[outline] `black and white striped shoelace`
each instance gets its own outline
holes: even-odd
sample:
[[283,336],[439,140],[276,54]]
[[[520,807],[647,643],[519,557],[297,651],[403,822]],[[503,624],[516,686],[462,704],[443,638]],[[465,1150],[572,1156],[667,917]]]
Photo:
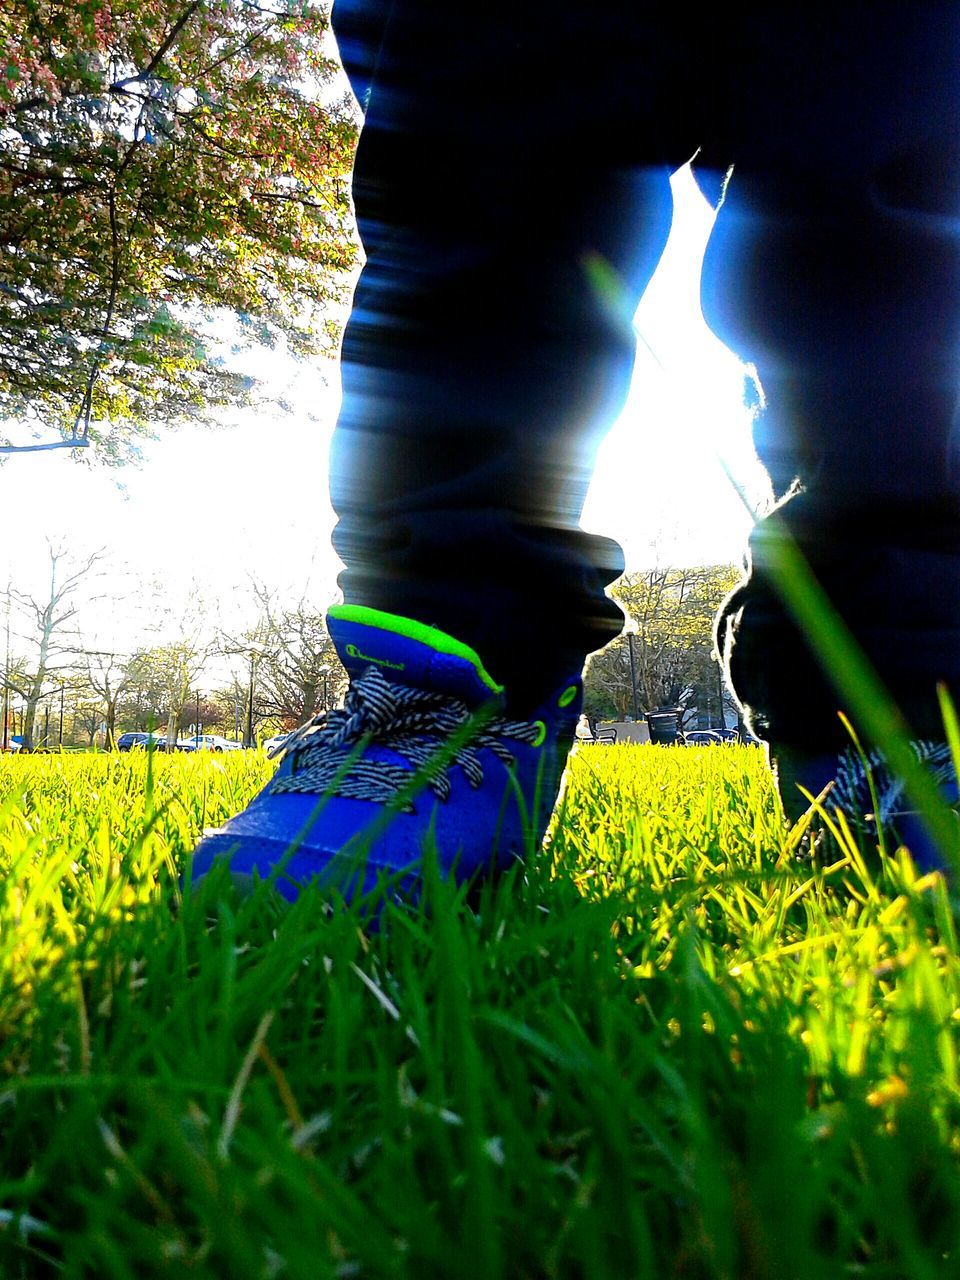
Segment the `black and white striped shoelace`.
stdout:
[[[538,722],[479,717],[465,703],[454,697],[388,682],[378,668],[371,666],[353,680],[343,707],[323,713],[302,727],[284,745],[282,755],[293,755],[290,772],[281,772],[270,786],[273,793],[305,793],[386,802],[410,785],[417,770],[439,799],[448,800],[451,790],[449,770],[457,764],[475,789],[483,783],[483,768],[478,754],[486,748],[507,766],[516,761],[503,740],[533,745],[544,730]],[[381,744],[411,763],[413,772],[398,764],[369,758],[358,746],[365,738],[369,744]],[[443,749],[456,734],[464,737],[452,752]],[[413,811],[412,802],[399,806],[406,811]]]
[[[907,804],[904,780],[892,772],[881,751],[874,751],[866,757],[866,764],[852,748],[841,757],[835,782],[828,803],[829,808],[839,807],[847,814],[860,818],[869,813],[883,827],[906,809]],[[915,739],[911,745],[922,763],[926,765],[936,783],[941,786],[956,785],[956,773],[948,744]],[[867,771],[868,767],[876,798],[876,814]]]

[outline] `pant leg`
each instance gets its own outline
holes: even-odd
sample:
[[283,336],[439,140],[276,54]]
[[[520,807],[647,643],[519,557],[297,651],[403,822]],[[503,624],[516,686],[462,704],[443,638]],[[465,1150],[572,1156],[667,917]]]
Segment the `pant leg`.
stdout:
[[[707,321],[738,354],[757,363],[770,407],[758,422],[757,449],[781,492],[796,479],[805,490],[783,512],[818,576],[921,733],[930,731],[933,679],[955,680],[957,507],[952,459],[958,295],[955,225],[956,7],[850,4],[828,14],[812,6],[732,5],[695,22],[660,5],[613,4],[588,15],[576,4],[487,6],[467,23],[457,7],[414,0],[372,6],[338,0],[339,12],[383,17],[367,63],[368,99],[353,189],[368,259],[344,342],[344,407],[333,444],[332,488],[346,597],[433,622],[475,644],[499,679],[550,682],[620,626],[601,589],[619,568],[614,548],[581,535],[576,526],[598,438],[623,401],[634,347],[628,321],[662,248],[668,221],[665,175],[702,146],[701,166],[737,167],[704,264]],[[736,690],[764,735],[823,748],[838,731],[833,690],[780,604],[757,538],[750,580],[727,609],[727,654]],[[606,263],[619,288],[598,289],[584,262]]]
[[[366,111],[352,186],[366,259],[342,346],[343,403],[331,453],[331,495],[338,519],[333,542],[346,567],[340,579],[345,598],[433,623],[475,646],[495,677],[533,702],[621,629],[622,616],[603,591],[623,568],[619,548],[577,527],[598,442],[623,403],[633,368],[635,307],[665,245],[671,215],[670,172],[691,156],[695,143],[682,113],[663,110],[677,83],[662,41],[637,20],[635,4],[611,3],[599,16],[568,0],[487,6],[468,14],[446,0],[397,0],[393,4],[338,0],[332,16],[345,61]],[[638,97],[644,101],[645,126],[637,128]],[[649,122],[673,118],[673,131]]]
[[[954,5],[849,6],[824,15],[811,6],[778,14],[775,45],[760,25],[743,38],[755,71],[742,89],[728,88],[715,142],[736,167],[704,264],[704,300],[708,323],[739,355],[756,363],[768,407],[757,418],[756,445],[780,495],[799,482],[800,490],[777,513],[919,736],[943,736],[935,689],[940,680],[960,694],[960,502],[956,426],[960,339],[960,10]],[[751,541],[751,577],[728,604],[721,624],[734,687],[761,737],[820,753],[848,745],[836,694],[780,600],[766,549],[766,522],[761,520]]]

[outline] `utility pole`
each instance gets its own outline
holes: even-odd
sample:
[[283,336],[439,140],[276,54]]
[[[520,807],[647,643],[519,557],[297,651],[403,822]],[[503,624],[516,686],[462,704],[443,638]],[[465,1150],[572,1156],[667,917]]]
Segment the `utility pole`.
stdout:
[[59,731],[59,744],[62,750],[63,742],[64,707],[64,684],[61,680],[60,689]]

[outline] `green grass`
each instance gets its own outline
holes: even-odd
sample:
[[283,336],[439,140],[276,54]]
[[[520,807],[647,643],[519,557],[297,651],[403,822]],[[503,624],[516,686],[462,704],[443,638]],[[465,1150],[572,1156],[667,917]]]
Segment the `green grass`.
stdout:
[[241,902],[214,879],[201,894],[180,898],[179,868],[202,831],[241,807],[273,767],[253,752],[223,757],[51,756],[0,761],[0,1276],[7,1277],[479,1277],[861,1277],[920,1280],[960,1275],[960,1116],[957,1056],[960,974],[952,904],[940,877],[917,878],[905,854],[882,860],[843,838],[828,867],[797,857],[800,832],[784,833],[761,753],[746,747],[691,749],[624,747],[577,749],[547,852],[484,891],[472,908],[449,884],[433,884],[423,911],[386,908],[381,931],[365,932],[352,910],[326,914],[313,891],[285,910],[265,891]]

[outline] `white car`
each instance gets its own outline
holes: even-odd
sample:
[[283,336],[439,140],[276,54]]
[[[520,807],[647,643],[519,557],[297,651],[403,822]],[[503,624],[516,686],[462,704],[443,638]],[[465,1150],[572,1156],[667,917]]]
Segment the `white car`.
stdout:
[[206,750],[218,752],[241,750],[243,746],[240,742],[229,740],[217,735],[203,734],[205,735],[195,735],[185,740],[186,750]]
[[266,739],[262,743],[262,748],[267,755],[271,756],[279,752],[288,738],[291,736],[290,732],[278,734]]

